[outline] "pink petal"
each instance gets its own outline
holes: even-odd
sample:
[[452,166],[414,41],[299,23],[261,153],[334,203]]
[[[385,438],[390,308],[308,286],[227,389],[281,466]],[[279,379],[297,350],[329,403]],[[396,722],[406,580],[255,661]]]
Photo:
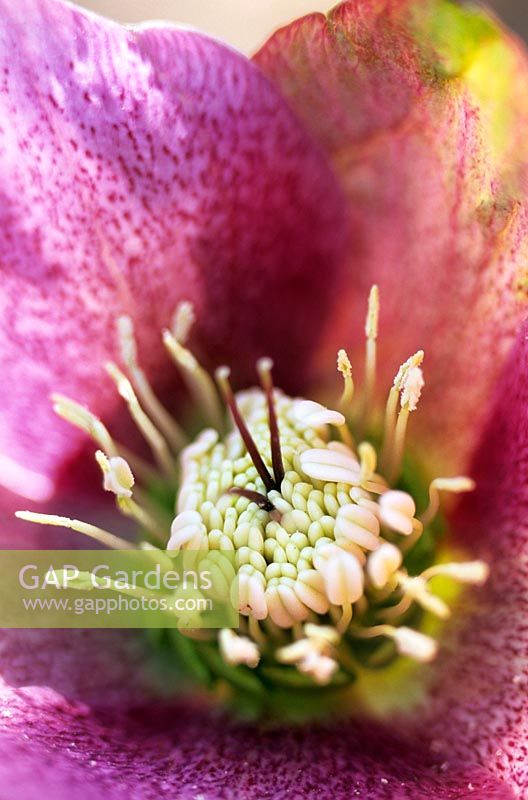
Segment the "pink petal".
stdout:
[[452,753],[468,762],[484,762],[491,766],[496,774],[518,789],[520,797],[528,783],[528,455],[528,327],[524,327],[495,393],[487,427],[474,461],[474,475],[478,487],[473,497],[467,497],[455,525],[454,540],[457,545],[467,544],[473,557],[479,555],[490,563],[492,576],[476,597],[465,618],[461,610],[458,630],[454,628],[451,640],[442,647],[439,665],[442,677],[435,691],[427,733],[435,738],[438,748],[442,749],[449,742]]
[[388,387],[401,361],[419,348],[426,350],[424,399],[411,427],[424,442],[433,439],[435,459],[448,458],[444,468],[462,469],[486,414],[487,399],[526,307],[527,210],[524,178],[528,161],[528,60],[520,44],[481,13],[438,0],[352,0],[339,6],[327,16],[311,15],[278,32],[256,56],[256,63],[274,80],[332,159],[349,199],[354,244],[343,290],[335,297],[342,302],[330,335],[329,348],[348,347],[360,366],[366,298],[372,282],[380,285],[382,309],[379,345],[383,388]]
[[290,363],[308,369],[311,349],[324,320],[341,246],[341,196],[323,156],[298,123],[276,89],[243,56],[200,34],[163,26],[133,32],[55,0],[0,0],[0,141],[1,167],[0,242],[2,330],[2,379],[0,391],[0,479],[12,489],[38,499],[49,495],[56,472],[79,447],[79,438],[53,416],[47,396],[53,389],[73,396],[107,417],[115,406],[115,394],[100,365],[114,352],[115,317],[126,311],[135,318],[144,362],[155,372],[167,368],[158,334],[182,296],[196,303],[200,339],[206,346],[209,362],[238,360],[240,378],[248,375],[257,354],[281,355],[283,378]]
[[488,800],[512,800],[512,791],[486,771],[468,763],[446,767],[418,741],[405,740],[374,725],[341,722],[328,726],[269,730],[231,720],[196,706],[168,704],[100,712],[67,702],[50,690],[25,689],[4,694],[2,727],[5,733],[0,738],[3,756],[0,766],[0,792],[7,790],[10,800],[36,800],[44,793],[56,800],[89,800],[103,796],[117,800],[156,800],[162,796],[177,800],[224,800],[280,798],[327,799],[359,797],[374,800],[481,798]]

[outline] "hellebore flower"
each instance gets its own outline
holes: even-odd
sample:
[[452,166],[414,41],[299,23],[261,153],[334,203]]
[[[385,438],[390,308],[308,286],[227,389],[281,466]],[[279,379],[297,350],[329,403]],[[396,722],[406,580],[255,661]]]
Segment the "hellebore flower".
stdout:
[[[443,0],[351,0],[327,16],[309,15],[274,35],[252,62],[201,34],[158,25],[130,31],[54,0],[0,0],[2,225],[0,229],[2,325],[0,415],[3,546],[58,543],[51,529],[13,520],[22,495],[34,502],[25,519],[75,528],[111,545],[122,528],[94,490],[86,433],[96,440],[105,490],[158,547],[237,550],[241,631],[224,630],[211,642],[185,640],[193,665],[224,693],[261,703],[342,702],[350,713],[338,720],[270,728],[242,721],[195,695],[163,698],[147,678],[145,644],[121,631],[3,633],[0,792],[5,797],[133,798],[398,797],[522,797],[527,781],[526,507],[528,366],[526,315],[528,61],[522,48],[486,14]],[[450,515],[441,551],[435,514],[441,491],[468,492]],[[429,582],[441,576],[448,582],[483,584],[448,601]],[[178,504],[164,531],[153,483]],[[217,383],[235,424],[229,434],[210,371],[217,366]],[[144,461],[135,428],[152,448],[153,462]],[[344,386],[338,411],[335,356]],[[176,380],[166,367],[166,350],[178,366]],[[449,616],[454,615],[440,633],[430,620]],[[185,396],[196,413],[185,417]],[[381,392],[390,387],[385,412]]]

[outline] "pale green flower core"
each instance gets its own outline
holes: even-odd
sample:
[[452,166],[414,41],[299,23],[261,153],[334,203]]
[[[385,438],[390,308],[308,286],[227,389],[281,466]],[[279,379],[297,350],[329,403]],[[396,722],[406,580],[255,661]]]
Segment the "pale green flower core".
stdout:
[[[155,396],[139,364],[131,319],[121,317],[118,327],[124,372],[112,363],[107,367],[133,418],[151,448],[156,466],[146,464],[114,441],[100,420],[70,399],[54,396],[57,413],[90,434],[99,446],[96,456],[103,472],[104,488],[115,493],[120,510],[137,521],[151,546],[166,550],[234,551],[238,581],[230,599],[239,613],[239,629],[180,631],[175,635],[185,642],[219,679],[250,688],[249,672],[266,683],[296,686],[347,685],[361,668],[389,663],[398,653],[424,663],[434,659],[438,642],[420,630],[427,613],[445,620],[451,612],[445,601],[434,592],[430,581],[440,575],[462,583],[483,583],[489,570],[483,562],[435,563],[432,542],[440,491],[463,492],[474,488],[468,477],[437,478],[429,485],[429,505],[418,513],[415,501],[401,475],[407,424],[423,390],[422,350],[409,358],[398,370],[387,401],[383,433],[375,444],[362,437],[369,428],[375,385],[379,304],[377,287],[372,287],[366,322],[366,364],[363,390],[355,394],[350,362],[344,349],[338,353],[338,367],[345,387],[336,411],[310,400],[289,397],[273,386],[269,358],[257,362],[260,387],[232,394],[227,367],[216,371],[216,385],[185,346],[194,313],[189,303],[181,303],[163,340],[184,379],[195,404],[209,424],[192,442]],[[19,516],[44,524],[64,525],[96,538],[111,547],[131,546],[111,533],[77,520],[21,512]],[[175,497],[175,510],[167,520],[151,488],[153,483]],[[231,424],[227,425],[220,396],[229,409]]]

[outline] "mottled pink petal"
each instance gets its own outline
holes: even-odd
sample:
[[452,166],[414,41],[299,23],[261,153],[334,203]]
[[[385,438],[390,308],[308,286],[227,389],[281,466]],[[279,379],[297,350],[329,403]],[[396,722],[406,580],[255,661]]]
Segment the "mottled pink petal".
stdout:
[[[316,13],[278,32],[256,56],[256,63],[277,83],[332,159],[348,195],[354,243],[350,251],[349,270],[328,346],[349,347],[360,369],[366,296],[373,281],[380,284],[382,311],[379,343],[382,384],[385,390],[401,361],[418,348],[424,348],[426,386],[421,407],[410,427],[421,436],[422,449],[434,454],[436,470],[442,454],[447,460],[443,468],[461,469],[475,442],[486,411],[487,400],[521,318],[526,312],[526,276],[528,216],[526,209],[526,167],[528,163],[528,60],[523,47],[480,11],[442,0],[349,0],[325,17]],[[432,438],[435,448],[423,446]]]
[[486,586],[475,595],[471,607],[450,625],[450,639],[443,644],[438,665],[442,678],[434,693],[427,730],[435,738],[437,747],[444,750],[448,744],[454,757],[488,764],[496,774],[515,787],[522,798],[528,786],[528,411],[528,327],[524,327],[495,393],[486,431],[474,460],[474,475],[477,481],[477,492],[466,500],[456,520],[453,536],[455,544],[469,547],[473,556],[480,555],[491,564],[491,576]]
[[0,479],[11,488],[40,499],[50,493],[57,470],[78,447],[79,437],[52,415],[47,395],[54,389],[71,395],[109,416],[116,398],[101,365],[114,350],[114,322],[123,311],[135,317],[144,363],[158,373],[165,362],[158,333],[182,296],[196,303],[199,336],[210,362],[238,360],[240,377],[247,377],[258,354],[281,355],[282,378],[294,359],[299,376],[306,367],[325,316],[343,237],[341,230],[341,195],[322,155],[294,117],[276,89],[243,56],[197,33],[161,26],[133,32],[56,0],[0,0],[0,305],[2,324],[0,411]]
[[248,724],[238,723],[200,707],[168,704],[119,711],[90,711],[83,706],[67,702],[53,692],[31,689],[5,692],[0,712],[2,759],[0,763],[0,793],[7,788],[10,800],[37,800],[44,793],[56,800],[88,800],[103,796],[115,800],[158,800],[161,796],[176,800],[326,800],[342,800],[357,797],[367,800],[425,800],[432,797],[442,800],[478,798],[489,800],[512,800],[512,791],[490,773],[474,765],[454,763],[446,767],[440,755],[431,753],[419,740],[409,740],[373,724],[342,722],[298,728],[267,729]]

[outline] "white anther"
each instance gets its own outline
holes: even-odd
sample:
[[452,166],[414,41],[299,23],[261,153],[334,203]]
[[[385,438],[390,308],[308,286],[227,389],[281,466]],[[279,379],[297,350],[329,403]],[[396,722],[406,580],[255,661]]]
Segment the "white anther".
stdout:
[[406,373],[403,379],[400,402],[402,407],[412,411],[416,409],[424,384],[423,372],[419,366],[412,366]]
[[264,589],[265,587],[265,580],[263,575],[259,572],[250,568],[249,570],[241,569],[238,574],[238,580],[233,584],[233,588],[238,594],[232,598],[234,607],[238,609],[240,613],[258,620],[266,619],[268,612],[268,607]]
[[294,620],[299,621],[305,620],[309,615],[308,609],[305,605],[299,598],[295,592],[294,588],[294,584],[284,582],[280,579],[277,590],[285,608]]
[[395,377],[393,384],[394,388],[400,391],[404,388],[404,384],[406,376],[410,369],[412,369],[421,365],[424,359],[424,350],[419,350],[403,363],[400,367]]
[[220,652],[225,662],[233,666],[244,664],[252,668],[256,667],[260,660],[260,654],[257,644],[247,637],[238,635],[229,629],[222,629],[219,634],[219,644]]
[[285,647],[279,648],[276,652],[276,657],[278,661],[282,663],[293,664],[298,662],[312,652],[319,652],[315,644],[307,638],[302,638]]
[[460,493],[472,491],[474,490],[476,485],[474,480],[466,476],[456,476],[458,477],[446,478],[435,478],[431,483],[431,487],[433,487],[439,491],[445,491],[455,493]]
[[306,637],[276,651],[276,657],[279,662],[296,665],[299,671],[310,675],[318,683],[323,685],[329,683],[338,668],[338,664],[330,655],[333,651],[333,647],[339,643],[340,637],[336,630],[327,626],[319,626],[311,624],[307,624],[304,629]]
[[337,662],[331,657],[312,652],[297,663],[297,669],[301,672],[310,676],[318,685],[327,685],[332,679],[339,666]]
[[397,577],[405,595],[409,598],[415,601],[423,608],[439,618],[444,620],[449,618],[451,614],[450,610],[446,603],[439,597],[431,593],[428,588],[426,581],[422,576],[408,577],[402,574]]
[[402,562],[402,552],[394,545],[384,541],[378,548],[378,549],[369,555],[367,562],[367,575],[374,586],[379,589],[385,587],[389,580],[399,568]]
[[378,519],[371,511],[356,504],[349,503],[340,507],[337,516],[334,530],[336,539],[342,538],[359,546],[368,550],[375,550],[379,544],[379,533],[380,527]]
[[321,652],[327,652],[327,648],[332,645],[336,646],[339,642],[341,638],[335,627],[329,626],[318,625],[311,623],[307,623],[304,627],[304,632],[309,639],[318,644],[321,649]]
[[117,456],[108,459],[102,451],[96,451],[96,459],[103,472],[103,486],[105,490],[113,493],[118,497],[123,497],[128,498],[132,497],[132,488],[134,484],[134,477],[130,467],[127,461],[121,457]]
[[196,511],[188,510],[182,512],[176,516],[171,525],[171,535],[167,547],[167,551],[175,551],[181,548],[192,549],[202,549],[206,540],[206,529],[203,523],[201,515]]
[[380,303],[379,302],[379,290],[377,285],[372,285],[369,295],[367,315],[365,325],[365,336],[370,339],[376,339],[378,335],[378,323]]
[[392,632],[388,633],[395,643],[398,652],[402,655],[406,655],[420,662],[430,662],[436,656],[438,648],[437,642],[432,638],[408,627],[402,626],[403,627],[392,628]]
[[407,493],[399,490],[391,490],[383,494],[379,499],[379,510],[380,518],[383,524],[401,534],[406,535],[410,535],[413,531],[413,520],[416,509],[413,498]]
[[209,428],[201,432],[195,440],[183,449],[180,455],[180,458],[182,465],[186,466],[189,461],[198,459],[204,455],[217,443],[219,436],[216,430]]
[[171,332],[174,337],[180,344],[184,344],[187,340],[188,336],[196,318],[193,304],[189,301],[181,301],[176,308],[171,321]]
[[354,385],[352,373],[352,366],[348,355],[344,349],[339,349],[337,357],[337,368],[343,378],[344,384],[344,388],[341,400],[341,405],[345,406],[350,404],[352,400],[354,392]]
[[267,604],[270,617],[275,624],[282,628],[290,628],[297,622],[303,619],[296,619],[285,606],[277,585],[267,587],[265,594]]
[[489,576],[489,565],[482,561],[440,564],[434,566],[426,570],[421,577],[427,580],[439,575],[452,578],[459,582],[479,585],[485,583]]
[[328,544],[317,549],[313,557],[314,564],[323,577],[326,594],[331,604],[343,606],[356,602],[363,595],[364,581],[364,574],[361,564],[353,554]]
[[308,400],[297,400],[293,402],[291,414],[294,421],[298,427],[307,429],[321,427],[328,424],[340,426],[345,424],[345,417],[340,412],[329,409],[322,405],[316,402]]
[[352,451],[346,448],[347,452],[343,449],[337,450],[333,448],[326,448],[322,449],[310,449],[301,453],[300,462],[303,472],[309,477],[326,482],[341,482],[352,485],[358,485],[360,481],[360,466]]
[[299,572],[294,585],[294,591],[302,603],[308,608],[318,614],[325,615],[328,611],[330,605],[325,593],[324,582],[321,573],[314,569],[307,569]]

